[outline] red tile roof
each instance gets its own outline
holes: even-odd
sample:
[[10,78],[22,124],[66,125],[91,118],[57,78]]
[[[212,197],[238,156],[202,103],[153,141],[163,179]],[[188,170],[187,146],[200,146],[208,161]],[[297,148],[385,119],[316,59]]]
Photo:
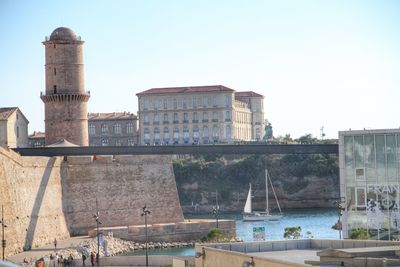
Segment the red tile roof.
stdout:
[[98,120],[117,119],[135,119],[138,117],[132,113],[128,112],[114,112],[112,113],[89,113],[88,116],[88,120]]
[[36,132],[36,130],[33,134],[29,135],[29,138],[34,139],[39,138],[37,139],[44,138],[45,138],[45,133],[43,132]]
[[244,91],[242,92],[235,92],[235,97],[263,97],[263,95],[256,93],[252,91]]
[[174,87],[158,88],[154,88],[135,94],[138,96],[149,94],[169,94],[188,93],[199,93],[218,92],[222,92],[226,91],[230,92],[234,92],[234,90],[230,88],[220,85],[212,85],[208,86],[201,86],[179,87]]
[[19,108],[15,107],[6,107],[4,108],[0,108],[0,120],[6,120],[10,117],[12,113],[16,111]]

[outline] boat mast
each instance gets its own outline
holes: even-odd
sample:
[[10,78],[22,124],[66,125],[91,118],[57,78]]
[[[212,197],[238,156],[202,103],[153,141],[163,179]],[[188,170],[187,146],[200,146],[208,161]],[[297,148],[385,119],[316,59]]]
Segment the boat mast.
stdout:
[[268,171],[269,170],[265,169],[265,173],[266,189],[266,213],[269,214],[269,202],[268,187]]
[[276,199],[277,206],[279,210],[280,214],[282,214],[281,208],[277,197],[276,194],[276,193],[272,184],[271,178],[268,176],[268,179],[271,185],[271,188],[274,195],[275,201]]

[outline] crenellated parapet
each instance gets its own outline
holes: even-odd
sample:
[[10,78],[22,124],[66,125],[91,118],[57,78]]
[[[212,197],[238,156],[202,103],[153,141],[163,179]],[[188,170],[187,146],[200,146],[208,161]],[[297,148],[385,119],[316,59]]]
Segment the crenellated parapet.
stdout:
[[81,94],[67,93],[61,94],[63,93],[55,94],[46,94],[42,92],[40,96],[42,100],[44,103],[53,102],[73,102],[71,101],[80,102],[88,102],[88,101],[90,97],[90,93],[89,91],[85,94]]

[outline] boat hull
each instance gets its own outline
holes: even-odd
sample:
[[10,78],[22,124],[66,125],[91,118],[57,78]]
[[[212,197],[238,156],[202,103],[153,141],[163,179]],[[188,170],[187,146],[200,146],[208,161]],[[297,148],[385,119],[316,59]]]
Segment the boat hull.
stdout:
[[276,221],[281,219],[282,217],[282,215],[278,214],[273,215],[275,214],[259,213],[253,213],[249,214],[244,214],[243,217],[243,221]]

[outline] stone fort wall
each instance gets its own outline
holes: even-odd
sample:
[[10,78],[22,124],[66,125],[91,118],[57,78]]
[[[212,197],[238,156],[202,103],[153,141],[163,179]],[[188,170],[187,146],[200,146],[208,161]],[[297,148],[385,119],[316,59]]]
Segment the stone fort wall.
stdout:
[[149,223],[171,223],[183,221],[183,216],[178,197],[172,166],[172,158],[168,156],[118,156],[114,158],[110,156],[84,157],[22,157],[10,150],[0,148],[0,205],[4,204],[4,215],[6,224],[5,239],[7,240],[6,255],[11,255],[26,249],[36,247],[53,242],[54,238],[63,239],[71,235],[86,234],[97,225],[92,215],[96,213],[96,199],[97,197],[102,227],[108,227],[125,225],[144,224],[143,219],[140,215],[142,206],[146,205],[153,212],[148,217]]

